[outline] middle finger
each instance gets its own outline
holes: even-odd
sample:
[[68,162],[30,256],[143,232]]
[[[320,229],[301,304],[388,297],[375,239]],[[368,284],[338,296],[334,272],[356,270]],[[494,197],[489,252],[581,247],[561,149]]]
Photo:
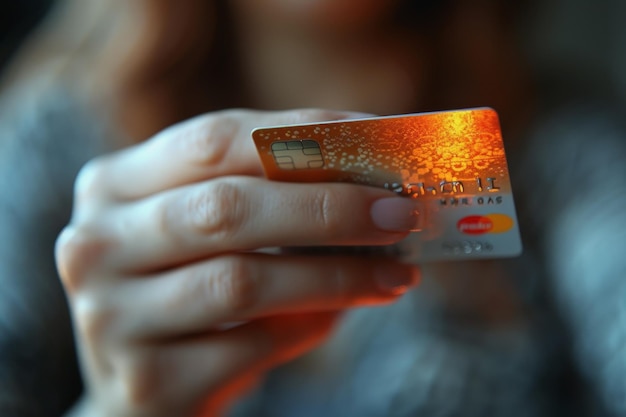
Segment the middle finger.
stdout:
[[405,237],[408,232],[418,227],[421,205],[415,200],[396,196],[391,192],[371,187],[342,184],[302,184],[280,183],[249,177],[226,177],[220,179],[176,189],[145,200],[120,207],[116,211],[119,216],[113,225],[120,242],[110,256],[110,264],[115,269],[133,272],[158,269],[223,253],[281,246],[374,245],[391,244]]

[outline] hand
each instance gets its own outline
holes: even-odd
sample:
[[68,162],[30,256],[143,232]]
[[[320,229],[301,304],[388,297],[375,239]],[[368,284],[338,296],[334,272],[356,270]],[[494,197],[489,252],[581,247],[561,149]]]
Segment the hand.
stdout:
[[260,177],[263,171],[249,135],[253,127],[346,118],[351,114],[314,110],[266,113],[237,110],[207,114],[170,128],[144,143],[87,163],[77,179],[72,221],[58,238],[56,251],[58,267],[69,299],[75,326],[86,389],[78,414],[110,416],[166,416],[217,415],[237,394],[254,383],[266,370],[310,350],[327,336],[339,312],[349,307],[390,303],[418,281],[416,268],[386,259],[360,259],[348,256],[312,256],[258,253],[252,250],[271,247],[339,245],[386,245],[404,238],[416,220],[414,202],[375,188],[345,184],[299,184],[271,182]]

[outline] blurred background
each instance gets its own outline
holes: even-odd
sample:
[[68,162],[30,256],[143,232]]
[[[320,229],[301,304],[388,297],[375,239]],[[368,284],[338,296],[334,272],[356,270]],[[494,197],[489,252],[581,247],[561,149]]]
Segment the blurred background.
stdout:
[[[581,89],[626,97],[626,2],[619,0],[522,0],[529,5],[523,9],[527,15],[522,18],[519,33],[529,58],[537,71],[547,77],[566,78],[577,83]],[[0,76],[11,58],[55,4],[56,0],[0,0]]]
[[0,14],[0,74],[19,47],[32,31],[42,20],[50,10],[55,0],[25,0],[19,1],[1,0],[0,7],[2,11]]
[[[531,132],[528,149],[521,152],[510,152],[512,165],[516,173],[516,202],[523,202],[521,221],[527,234],[525,244],[527,253],[538,252],[537,263],[546,263],[545,269],[549,271],[543,274],[544,265],[537,267],[527,257],[508,266],[520,276],[516,282],[523,291],[519,291],[524,302],[531,306],[528,322],[532,325],[519,331],[521,340],[532,341],[533,353],[528,355],[531,359],[545,352],[545,362],[553,364],[555,376],[546,379],[545,385],[540,386],[548,397],[551,381],[558,380],[564,388],[562,393],[552,393],[556,399],[560,396],[569,399],[591,391],[583,384],[578,384],[576,374],[563,371],[570,363],[561,366],[560,362],[570,360],[566,355],[572,349],[579,358],[579,366],[597,388],[598,396],[605,396],[604,406],[615,411],[611,414],[603,414],[591,411],[586,414],[571,414],[577,415],[626,415],[626,378],[626,356],[623,352],[626,338],[626,307],[624,303],[626,291],[625,243],[626,219],[623,209],[626,205],[626,195],[623,184],[625,163],[622,154],[626,140],[626,128],[623,124],[626,96],[626,0],[532,0],[513,2],[492,0],[492,4],[503,5],[520,14],[510,21],[515,24],[514,33],[522,47],[523,60],[530,68],[540,96],[538,118],[542,116],[542,110],[547,112],[573,104],[601,103],[593,114],[584,106],[564,111],[564,116],[556,116]],[[200,67],[207,62],[200,61],[194,53],[203,54],[205,45],[188,51],[177,47],[176,41],[185,41],[184,35],[172,41],[172,32],[163,34],[157,24],[146,26],[147,35],[141,39],[147,46],[148,53],[130,55],[139,58],[126,67],[124,93],[120,102],[130,132],[138,138],[144,138],[155,131],[176,121],[198,113],[197,109],[212,110],[215,103],[206,101],[205,90],[196,87],[208,87],[192,78],[196,74],[202,82],[210,78],[203,67],[195,74],[184,71],[186,63]],[[58,2],[52,0],[0,0],[0,82],[11,59]],[[441,301],[437,299],[439,292],[430,298],[429,288],[425,288],[415,297],[423,297],[414,304],[423,310],[406,310],[406,316],[397,321],[389,320],[383,314],[380,328],[388,328],[387,323],[404,323],[415,324],[405,318],[417,322],[421,319],[434,321],[437,314],[441,313],[442,322],[451,322],[450,328],[460,324],[467,331],[466,317],[474,317],[472,313],[488,307],[492,299],[488,297],[481,298],[476,286],[476,275],[473,279],[467,290],[458,291],[459,297]],[[467,88],[468,95],[460,98],[454,88],[438,90],[427,105],[427,110],[455,107],[459,104],[491,105],[492,101],[481,101],[480,93],[492,94],[498,99],[501,86],[508,86],[512,84],[506,74],[501,74],[499,65],[507,58],[499,49],[493,56],[499,58],[489,62],[480,62],[471,68],[480,67],[476,75],[489,74],[490,66],[497,67],[500,83],[494,88],[487,84],[468,82],[463,77],[465,68],[456,68],[447,75],[434,71],[436,76]],[[65,143],[74,152],[73,142],[83,144],[83,138],[93,134],[90,123],[84,123],[76,129],[74,113],[79,106],[65,108],[59,105],[63,100],[53,97],[48,107],[61,110],[50,113],[54,117],[43,118],[51,124],[24,131],[24,135],[30,140],[38,134],[45,135],[47,131],[55,139],[60,139],[54,144]],[[389,330],[399,332],[390,336],[387,340],[405,341],[411,353],[414,347],[433,339],[438,361],[443,364],[433,375],[444,375],[446,370],[457,363],[447,347],[454,344],[456,339],[449,340],[436,331],[427,334],[431,329],[429,321],[424,327],[429,331],[414,335],[403,328]],[[208,86],[222,107],[240,106],[243,102],[253,107],[276,108],[253,100],[248,96],[238,102],[227,88],[233,85],[226,82]],[[170,9],[160,14],[157,6],[150,16],[160,23],[174,21],[187,30],[186,20],[193,20],[197,16],[179,15],[171,19],[173,11],[180,11],[180,3],[170,0]],[[494,360],[495,365],[487,372],[493,374],[493,385],[483,383],[485,398],[493,400],[490,387],[500,388],[502,379],[495,378],[508,357],[505,352],[503,360]],[[544,302],[542,290],[549,285],[553,286],[556,300],[562,304],[562,312],[557,314],[551,309],[542,308]],[[483,44],[459,47],[467,39],[456,40],[458,36],[452,40],[452,49],[458,48],[463,61],[473,61],[476,56],[463,53],[481,51]],[[376,356],[374,361],[354,360],[354,367],[363,365],[363,384],[370,382],[366,375],[377,375],[380,358]],[[111,5],[123,8],[136,3],[129,0],[113,3],[106,0],[74,0],[72,4],[78,9],[84,5],[104,6]],[[479,353],[484,362],[472,357],[467,361],[469,370],[473,366],[480,370],[492,357],[498,359],[498,355],[491,355],[488,348]],[[417,11],[422,7],[452,3],[444,0],[412,0],[403,3]],[[486,295],[501,294],[495,280],[486,280],[483,276],[483,286],[489,290]],[[518,103],[523,102],[515,97],[505,102],[513,104],[501,114],[521,113]],[[527,370],[526,362],[520,360],[517,367],[511,366],[510,375],[524,374]],[[73,169],[77,169],[93,151],[89,150],[68,165]],[[458,285],[460,275],[471,274],[463,270],[450,274],[453,278],[447,283],[450,288]],[[55,217],[53,230],[65,224],[68,210]],[[55,55],[44,41],[39,43],[45,47],[35,51],[40,54]],[[412,389],[397,398],[408,399],[407,404],[412,404],[414,393]],[[489,3],[489,0],[470,0],[457,2],[466,5]],[[430,386],[430,381],[414,381],[406,387]],[[188,103],[189,91],[198,95],[199,104]],[[167,1],[144,0],[142,4],[163,5]],[[57,361],[50,351],[48,340],[41,350]],[[187,0],[189,4],[209,4],[209,0]],[[223,56],[219,49],[216,60],[208,62],[221,64]],[[115,39],[124,50],[124,33]],[[473,399],[481,397],[471,390],[467,390],[466,394]],[[352,368],[346,368],[345,373],[349,378],[356,374]],[[487,327],[482,337],[487,341],[492,335]],[[41,181],[44,191],[49,192],[47,178]],[[69,179],[63,186],[68,195],[71,188]],[[178,69],[179,82],[172,75],[172,68]],[[84,16],[71,15],[71,24]],[[201,15],[199,28],[204,29],[206,25]],[[60,125],[59,130],[53,130],[64,120],[69,121],[68,125]],[[512,407],[508,407],[503,415],[511,416]],[[15,196],[25,194],[18,186]],[[283,403],[285,415],[293,416]],[[106,82],[113,78],[104,70]],[[50,255],[50,247],[44,247],[46,257]],[[378,392],[380,385],[371,384],[375,387],[371,392]],[[83,72],[82,61],[78,61],[79,72]],[[436,70],[449,69],[450,65],[443,65]],[[67,135],[68,126],[72,127],[73,135]],[[594,148],[603,147],[604,151],[592,152]],[[362,352],[360,359],[367,358],[368,352]],[[540,383],[546,375],[538,372]],[[268,412],[264,415],[278,416],[282,414]],[[161,55],[148,48],[153,46],[157,52],[166,51]],[[541,269],[542,273],[532,277],[532,273]],[[467,352],[462,350],[457,357],[462,358]],[[363,321],[369,324],[369,316],[363,316]],[[573,380],[570,388],[563,381]],[[42,362],[47,356],[38,352]],[[67,178],[73,178],[74,172],[68,172]],[[576,192],[572,192],[571,183],[576,185]],[[472,347],[475,340],[483,340],[479,338],[469,340]],[[56,384],[56,374],[49,378]],[[532,406],[527,414],[518,415],[543,415],[532,414]],[[75,84],[75,78],[70,77],[70,84]],[[447,99],[436,100],[448,93]],[[26,121],[30,121],[27,113],[23,113]],[[108,35],[109,25],[102,32]],[[60,339],[56,332],[51,339]],[[557,413],[547,413],[545,415],[565,415]],[[215,1],[220,7],[226,3]],[[520,342],[519,346],[522,351],[525,345]],[[375,371],[369,372],[368,363]],[[351,340],[349,331],[345,340]],[[570,217],[562,215],[566,210]],[[65,329],[69,341],[69,329]],[[358,346],[370,346],[365,342]],[[433,412],[425,415],[441,415]],[[548,280],[545,275],[551,276],[553,280]],[[428,310],[433,304],[438,307]],[[147,77],[138,78],[139,73]],[[282,107],[285,101],[278,101]],[[446,40],[445,34],[438,33]],[[21,72],[25,68],[17,66]],[[39,198],[41,193],[33,193]],[[405,314],[403,309],[397,314]],[[498,38],[497,34],[489,39]],[[65,360],[74,360],[73,356]],[[313,415],[325,415],[321,412]],[[52,135],[60,130],[57,136]],[[446,395],[445,402],[450,400]],[[355,325],[355,329],[363,328]],[[33,345],[29,339],[29,347]]]
[[626,16],[626,2],[619,0],[549,0],[547,1],[534,1],[529,9],[530,13],[521,28],[520,33],[526,46],[527,53],[537,72],[555,77],[564,78],[574,81],[583,89],[605,93],[612,95],[618,94],[624,97],[626,92],[626,27],[624,23]]

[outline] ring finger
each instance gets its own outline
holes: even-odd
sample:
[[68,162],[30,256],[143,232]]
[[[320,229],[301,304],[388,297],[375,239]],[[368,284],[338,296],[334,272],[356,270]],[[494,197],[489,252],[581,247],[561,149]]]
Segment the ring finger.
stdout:
[[212,331],[225,322],[245,321],[274,315],[336,310],[357,306],[389,303],[396,299],[419,281],[419,272],[415,266],[401,264],[391,259],[373,258],[364,259],[347,256],[287,256],[250,253],[220,257],[167,272],[155,277],[143,277],[126,280],[114,297],[115,302],[132,310],[125,312],[121,332],[135,339],[175,337],[184,334]]

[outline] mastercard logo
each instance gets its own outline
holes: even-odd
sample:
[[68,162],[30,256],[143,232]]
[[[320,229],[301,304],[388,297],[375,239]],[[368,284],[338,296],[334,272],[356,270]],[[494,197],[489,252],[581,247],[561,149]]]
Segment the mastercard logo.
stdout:
[[494,213],[496,214],[480,215],[475,215],[464,217],[457,222],[457,228],[461,233],[473,235],[477,235],[489,233],[503,233],[508,231],[513,227],[514,223],[512,218],[504,214]]

